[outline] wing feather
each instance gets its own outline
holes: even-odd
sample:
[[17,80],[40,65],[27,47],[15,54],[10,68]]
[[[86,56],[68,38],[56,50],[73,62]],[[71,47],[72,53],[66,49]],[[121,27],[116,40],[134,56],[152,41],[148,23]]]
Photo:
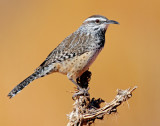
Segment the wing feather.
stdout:
[[79,34],[79,32],[77,31],[73,33],[63,40],[53,51],[49,54],[45,60],[36,70],[42,67],[45,67],[51,64],[52,63],[61,62],[70,58],[72,58],[76,56],[80,55],[90,50],[88,50],[89,42],[91,40],[89,40],[87,35],[83,33],[84,34]]

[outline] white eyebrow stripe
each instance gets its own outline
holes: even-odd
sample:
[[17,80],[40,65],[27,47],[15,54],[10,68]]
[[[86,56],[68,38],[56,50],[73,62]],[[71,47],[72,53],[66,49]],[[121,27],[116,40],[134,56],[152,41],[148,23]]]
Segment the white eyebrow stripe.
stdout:
[[97,18],[92,17],[94,18],[89,18],[84,21],[84,22],[89,21],[93,21],[97,19],[99,19],[101,21],[105,21],[107,20],[103,18],[99,18],[95,17]]

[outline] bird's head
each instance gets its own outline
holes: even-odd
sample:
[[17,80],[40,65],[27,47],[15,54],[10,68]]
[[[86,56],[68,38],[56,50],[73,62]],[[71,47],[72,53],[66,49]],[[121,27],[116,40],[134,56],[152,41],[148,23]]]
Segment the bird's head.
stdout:
[[116,21],[107,19],[106,17],[99,15],[94,15],[92,16],[91,16],[84,21],[82,25],[83,26],[84,26],[89,29],[96,30],[100,30],[101,29],[106,31],[107,27],[108,29],[109,24],[120,24]]

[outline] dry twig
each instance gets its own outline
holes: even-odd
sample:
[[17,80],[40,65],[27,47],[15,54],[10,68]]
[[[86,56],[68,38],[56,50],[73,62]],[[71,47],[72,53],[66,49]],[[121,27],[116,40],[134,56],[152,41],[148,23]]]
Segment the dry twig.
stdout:
[[[126,101],[130,98],[132,97],[132,93],[137,87],[136,85],[133,89],[129,88],[125,90],[118,89],[117,92],[118,92],[114,100],[109,103],[105,104],[105,106],[101,108],[100,109],[100,104],[105,101],[100,98],[96,100],[95,98],[90,99],[89,92],[86,97],[86,95],[78,96],[74,98],[73,110],[69,115],[68,113],[69,123],[68,122],[67,126],[75,126],[92,125],[90,124],[94,123],[95,119],[103,119],[103,118],[105,114],[109,114],[117,112],[117,107],[122,104],[122,102]],[[90,79],[91,75],[91,72],[87,71],[81,77],[77,79],[77,82],[82,84],[82,81],[84,84],[86,89],[87,87],[88,89],[88,83]]]

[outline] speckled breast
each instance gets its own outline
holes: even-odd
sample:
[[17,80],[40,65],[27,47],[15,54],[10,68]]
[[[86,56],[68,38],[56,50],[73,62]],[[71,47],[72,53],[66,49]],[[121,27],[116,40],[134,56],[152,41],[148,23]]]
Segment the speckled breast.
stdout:
[[81,75],[81,74],[87,70],[94,61],[100,52],[102,50],[93,50],[89,52],[87,52],[79,56],[75,56],[75,57],[64,61],[58,64],[58,72],[62,73],[63,74],[67,74],[70,78],[75,79]]

